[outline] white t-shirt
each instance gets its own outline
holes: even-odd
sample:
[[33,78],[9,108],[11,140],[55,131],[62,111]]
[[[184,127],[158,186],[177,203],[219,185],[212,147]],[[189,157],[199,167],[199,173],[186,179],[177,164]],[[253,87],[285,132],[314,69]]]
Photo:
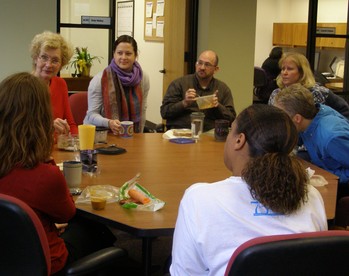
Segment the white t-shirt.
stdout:
[[252,198],[247,184],[239,177],[231,177],[225,180],[211,184],[205,183],[194,184],[187,189],[181,201],[173,239],[172,262],[170,269],[171,276],[198,275],[223,275],[230,257],[239,245],[255,237],[270,235],[296,233],[327,230],[327,220],[323,200],[320,193],[313,187],[309,185],[308,200],[296,213],[287,216],[276,214],[264,207]]

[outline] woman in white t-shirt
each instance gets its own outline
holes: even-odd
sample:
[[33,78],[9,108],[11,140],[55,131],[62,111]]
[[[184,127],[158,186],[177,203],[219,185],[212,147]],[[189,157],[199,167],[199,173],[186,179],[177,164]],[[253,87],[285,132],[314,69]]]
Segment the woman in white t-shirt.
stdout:
[[259,236],[327,230],[327,221],[323,201],[320,194],[315,188],[308,184],[308,177],[302,164],[291,153],[297,142],[297,131],[292,121],[286,113],[276,107],[265,105],[251,105],[240,113],[232,125],[232,129],[226,141],[224,159],[226,167],[234,174],[227,179],[210,184],[206,183],[197,183],[187,189],[180,205],[173,241],[171,275],[223,275],[230,257],[239,245],[246,241]]

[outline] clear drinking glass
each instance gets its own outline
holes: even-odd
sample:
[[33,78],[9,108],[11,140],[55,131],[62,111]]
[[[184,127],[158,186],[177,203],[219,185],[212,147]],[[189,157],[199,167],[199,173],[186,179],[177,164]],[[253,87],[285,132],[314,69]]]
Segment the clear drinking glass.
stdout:
[[196,140],[198,140],[203,131],[204,117],[205,117],[204,113],[200,112],[193,112],[191,115],[191,124],[192,138]]

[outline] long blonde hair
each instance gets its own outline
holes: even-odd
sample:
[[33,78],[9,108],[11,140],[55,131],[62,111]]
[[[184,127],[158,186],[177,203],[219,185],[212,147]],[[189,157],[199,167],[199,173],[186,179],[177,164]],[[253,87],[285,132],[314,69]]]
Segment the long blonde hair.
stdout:
[[[279,61],[279,66],[282,71],[282,63],[286,60],[294,62],[296,65],[300,74],[300,78],[297,82],[307,88],[312,88],[315,84],[315,79],[307,59],[304,55],[296,52],[286,52]],[[286,86],[283,84],[281,74],[277,77],[277,83],[278,87],[283,88]]]
[[48,88],[40,79],[28,73],[24,72],[14,74],[3,80],[0,84],[0,178],[9,173],[14,167],[32,168],[44,161],[50,156],[53,144],[53,124],[52,113]]

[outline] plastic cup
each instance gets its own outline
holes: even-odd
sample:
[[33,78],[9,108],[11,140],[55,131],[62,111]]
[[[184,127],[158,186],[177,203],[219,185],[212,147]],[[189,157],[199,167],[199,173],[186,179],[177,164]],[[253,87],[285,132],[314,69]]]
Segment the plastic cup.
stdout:
[[96,127],[95,140],[95,142],[96,144],[101,143],[105,144],[107,143],[107,139],[108,129],[103,127]]
[[90,150],[94,148],[94,143],[96,128],[96,126],[92,125],[80,125],[78,126],[79,136],[80,150]]
[[102,210],[104,209],[106,205],[107,199],[105,196],[91,195],[90,197],[92,208],[95,210]]
[[196,100],[197,104],[200,110],[201,109],[206,109],[214,107],[213,102],[214,95],[207,95],[209,96],[198,97]]
[[81,184],[82,166],[81,162],[77,161],[64,161],[63,164],[63,173],[66,180],[67,184],[69,188],[78,188]]
[[123,138],[129,138],[133,137],[134,129],[134,125],[132,121],[122,121],[121,124],[120,136]]
[[97,150],[80,150],[80,158],[82,166],[82,171],[83,173],[87,173],[91,175],[96,174],[94,175],[98,174],[98,160],[97,156],[98,154]]

